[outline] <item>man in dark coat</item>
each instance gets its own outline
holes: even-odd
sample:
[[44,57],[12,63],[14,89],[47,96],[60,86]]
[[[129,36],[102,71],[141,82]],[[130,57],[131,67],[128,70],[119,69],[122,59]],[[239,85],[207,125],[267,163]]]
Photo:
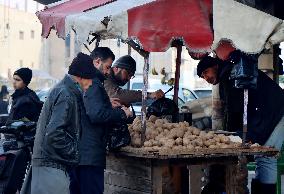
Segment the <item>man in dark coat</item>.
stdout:
[[32,160],[32,171],[31,194],[69,194],[69,186],[70,182],[68,174],[71,168],[79,164],[80,158],[79,142],[80,138],[82,121],[81,114],[85,111],[82,97],[82,93],[87,90],[92,83],[92,79],[96,76],[96,70],[90,62],[81,52],[73,60],[69,68],[68,74],[51,91],[44,104],[38,123],[35,139]]
[[104,188],[104,171],[106,163],[106,139],[108,131],[113,124],[126,121],[132,114],[129,109],[124,107],[120,108],[113,108],[110,99],[105,90],[103,84],[105,77],[109,72],[109,70],[114,59],[114,55],[110,49],[106,47],[99,47],[92,51],[96,53],[96,57],[93,61],[88,55],[90,61],[96,68],[96,75],[89,89],[85,93],[84,91],[83,99],[85,110],[81,115],[82,121],[82,134],[80,142],[80,161],[79,166],[75,168],[70,174],[71,179],[70,190],[70,194],[103,194]]
[[13,86],[15,90],[15,92],[11,95],[12,99],[12,104],[11,108],[7,122],[7,124],[11,123],[14,120],[26,119],[30,121],[34,121],[37,122],[39,116],[41,111],[42,105],[42,103],[34,91],[28,88],[28,86],[32,78],[32,70],[28,68],[21,68],[16,71],[15,72],[13,76]]
[[[280,150],[284,139],[284,91],[271,79],[267,75],[261,71],[258,71],[257,84],[257,89],[249,89],[248,94],[248,128],[247,139],[252,143],[257,143],[261,145],[272,146]],[[208,57],[202,59],[199,63],[197,69],[197,74],[209,83],[214,85],[219,83],[220,97],[223,103],[225,119],[224,120],[224,129],[231,131],[242,131],[243,100],[244,96],[243,90],[234,88],[233,80],[228,79],[234,64],[229,61],[230,57],[224,61],[217,58]],[[256,193],[260,194],[265,193],[269,193],[274,194],[276,191],[277,169],[277,159],[272,157],[255,157],[256,163],[256,178],[252,182],[252,193]]]

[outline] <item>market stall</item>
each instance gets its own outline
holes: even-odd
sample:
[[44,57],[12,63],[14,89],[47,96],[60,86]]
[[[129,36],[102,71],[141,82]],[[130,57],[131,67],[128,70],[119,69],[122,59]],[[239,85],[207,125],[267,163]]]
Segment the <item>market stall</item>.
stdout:
[[[96,39],[98,44],[100,39],[117,38],[128,44],[145,58],[145,63],[143,71],[144,81],[142,104],[143,104],[140,137],[140,145],[145,146],[147,139],[146,133],[147,127],[145,103],[148,83],[149,59],[149,52],[165,51],[172,46],[177,48],[175,87],[175,100],[177,100],[177,94],[179,86],[180,60],[182,46],[186,47],[193,57],[202,56],[207,53],[220,46],[219,42],[223,40],[230,40],[235,48],[247,53],[258,53],[264,48],[283,40],[283,21],[264,13],[231,0],[225,1],[228,3],[224,8],[221,0],[204,0],[200,1],[196,0],[177,1],[163,0],[140,0],[132,1],[119,0],[115,1],[89,1],[76,6],[72,0],[49,8],[37,14],[43,25],[43,36],[47,37],[51,28],[55,28],[62,39],[73,31],[76,33],[76,41],[80,44],[88,44]],[[149,149],[134,147],[128,147],[108,156],[105,182],[106,186],[106,193],[165,193],[162,168],[169,166],[182,166],[186,168],[193,165],[206,166],[217,163],[223,163],[226,167],[226,173],[228,177],[226,185],[227,193],[243,193],[236,189],[237,182],[235,175],[239,158],[250,155],[274,155],[278,152],[271,148],[260,147],[256,148],[231,147],[223,148],[219,147],[201,146],[190,148],[183,146],[176,150],[169,146],[164,149],[153,146]],[[231,32],[230,21],[234,21],[235,16],[231,16],[227,11],[232,9],[239,13],[247,13],[251,19],[260,19],[263,23],[257,26],[251,25],[250,21],[241,20],[246,30],[237,29]],[[193,184],[197,179],[191,176],[190,183],[191,193],[200,193],[200,184]],[[189,167],[191,175],[196,167]],[[252,30],[256,39],[250,38]],[[269,23],[269,28],[263,26]],[[241,32],[242,36],[235,35]],[[192,191],[199,188],[198,192]],[[184,193],[190,192],[185,189]],[[219,10],[220,6],[224,9]]]

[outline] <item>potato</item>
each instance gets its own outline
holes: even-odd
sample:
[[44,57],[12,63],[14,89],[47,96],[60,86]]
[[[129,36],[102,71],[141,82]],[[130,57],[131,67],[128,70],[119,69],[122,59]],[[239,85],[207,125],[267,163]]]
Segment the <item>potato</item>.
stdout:
[[215,145],[216,143],[217,142],[213,139],[208,139],[210,140],[207,140],[203,142],[205,146],[210,147],[210,145]]
[[215,136],[213,139],[217,142],[215,143],[220,143],[221,141],[220,137],[219,136]]
[[160,133],[162,133],[164,131],[162,127],[159,127],[155,129]]
[[179,123],[172,123],[172,127],[175,128],[179,128]]
[[164,123],[164,120],[162,119],[157,119],[155,122],[155,126],[161,126],[162,127]]
[[190,140],[194,140],[198,137],[195,135],[190,135],[186,137]]
[[175,143],[176,142],[172,139],[167,139],[169,140],[165,142],[165,146],[168,147],[173,147],[173,146]]
[[183,145],[185,146],[189,145],[191,141],[187,138],[184,137],[183,140]]
[[182,145],[183,141],[184,140],[180,137],[179,137],[175,140],[175,144],[178,145]]
[[186,148],[191,150],[195,148],[194,147],[192,144],[188,144],[186,147]]
[[133,140],[132,144],[134,147],[138,147],[141,146],[141,138],[136,138],[134,139]]
[[144,143],[144,147],[152,147],[153,145],[151,141],[145,141]]
[[185,130],[181,128],[176,128],[176,137],[181,137],[182,138],[184,136]]
[[198,136],[199,135],[201,130],[196,128],[194,128],[192,132],[193,135],[197,135]]
[[230,141],[229,137],[225,136],[221,136],[220,139],[221,143],[224,143],[229,144],[230,142]]
[[216,145],[211,145],[207,148],[214,149],[218,148],[217,147]]
[[203,145],[203,141],[200,139],[196,139],[192,141],[192,145],[198,146],[202,147]]
[[186,128],[187,127],[185,123],[183,122],[179,122],[179,128]]
[[189,131],[186,131],[184,135],[184,137],[188,137],[189,136],[193,134]]
[[173,149],[178,150],[182,150],[183,148],[183,146],[181,145],[175,145],[174,144]]
[[155,122],[158,118],[154,115],[151,115],[148,120],[153,123],[155,123]]
[[154,145],[152,146],[159,146],[160,145],[159,141],[155,140],[154,140],[152,144]]

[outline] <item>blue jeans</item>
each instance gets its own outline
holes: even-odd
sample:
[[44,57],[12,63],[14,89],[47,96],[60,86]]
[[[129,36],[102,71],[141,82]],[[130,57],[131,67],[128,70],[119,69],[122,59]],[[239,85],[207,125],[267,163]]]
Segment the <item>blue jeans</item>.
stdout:
[[[261,183],[268,184],[276,184],[277,180],[277,158],[275,157],[259,156],[255,156],[256,166],[256,179],[258,179]],[[265,146],[272,146],[279,150],[281,150],[282,145],[284,140],[284,115],[277,125],[274,130],[265,144]]]
[[104,190],[104,168],[100,167],[90,166],[79,166],[75,168],[69,173],[70,179],[70,184],[69,188],[70,190],[70,194],[103,194]]

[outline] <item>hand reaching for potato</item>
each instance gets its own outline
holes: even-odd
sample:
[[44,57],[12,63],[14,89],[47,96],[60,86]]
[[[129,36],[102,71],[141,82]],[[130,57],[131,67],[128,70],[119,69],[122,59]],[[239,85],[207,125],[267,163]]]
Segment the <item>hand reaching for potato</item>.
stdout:
[[131,109],[124,106],[123,105],[121,109],[125,112],[125,113],[127,117],[128,118],[133,116],[133,112],[130,110]]
[[164,92],[162,90],[158,90],[150,94],[150,98],[153,99],[155,99],[156,100],[161,98],[164,97]]

